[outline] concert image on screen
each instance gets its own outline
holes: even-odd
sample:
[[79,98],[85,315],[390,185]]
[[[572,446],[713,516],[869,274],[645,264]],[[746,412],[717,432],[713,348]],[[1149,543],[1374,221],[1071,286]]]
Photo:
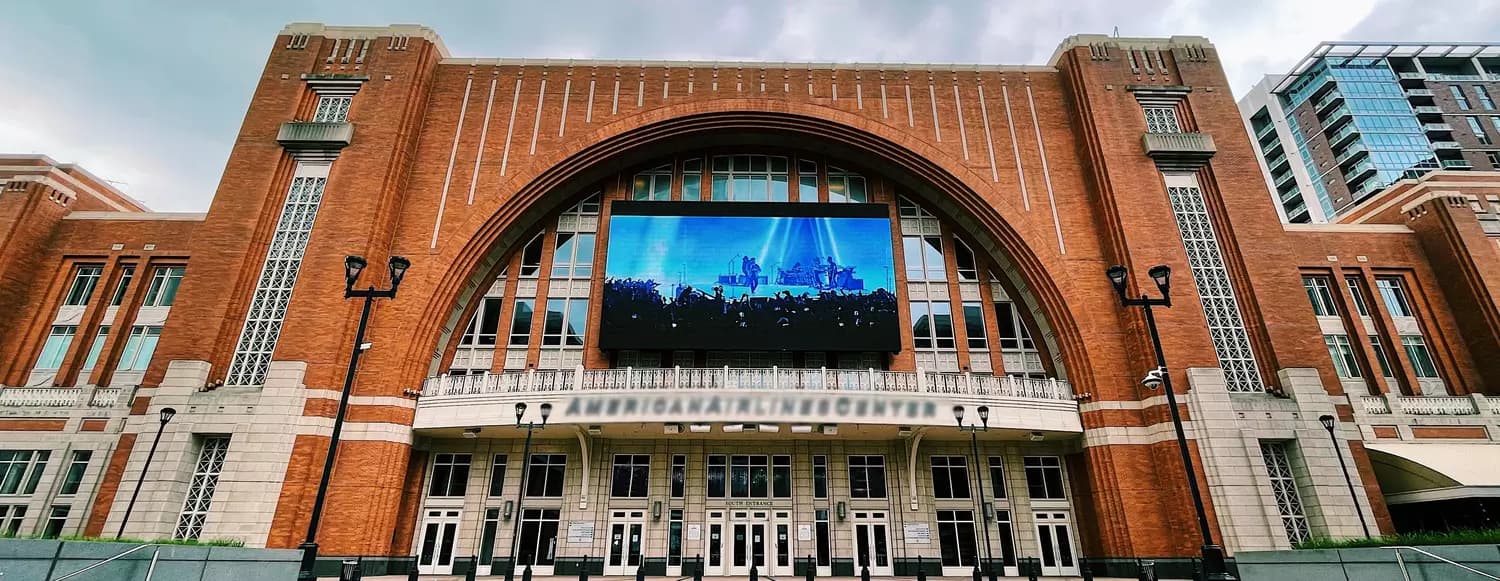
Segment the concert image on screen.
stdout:
[[820,204],[656,202],[614,202],[611,208],[600,336],[601,349],[899,351],[900,342],[890,222],[887,206],[874,204]]

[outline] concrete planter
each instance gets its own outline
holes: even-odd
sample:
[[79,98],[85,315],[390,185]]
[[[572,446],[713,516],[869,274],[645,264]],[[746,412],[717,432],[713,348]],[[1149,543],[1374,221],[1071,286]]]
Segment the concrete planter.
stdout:
[[[1410,550],[1401,550],[1401,557],[1405,564],[1405,575],[1397,560],[1396,550],[1388,548],[1356,548],[1344,549],[1237,552],[1235,557],[1243,581],[1320,581],[1344,579],[1366,581],[1437,581],[1480,577],[1453,565]],[[1493,545],[1447,545],[1419,547],[1420,549],[1492,575],[1500,575],[1500,547]]]
[[[144,579],[154,552],[158,558],[153,580],[192,581],[280,581],[295,578],[300,559],[300,551],[293,550],[177,545],[165,545],[158,547],[147,547],[75,578],[79,581],[96,581],[130,579]],[[46,581],[84,568],[137,546],[133,543],[13,539],[0,539],[0,573],[5,581]]]

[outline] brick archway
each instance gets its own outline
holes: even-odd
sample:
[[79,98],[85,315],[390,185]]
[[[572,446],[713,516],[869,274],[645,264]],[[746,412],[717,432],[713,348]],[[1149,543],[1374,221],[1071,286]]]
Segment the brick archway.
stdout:
[[1060,371],[1064,370],[1079,392],[1092,392],[1093,381],[1076,319],[1049,272],[1061,266],[1061,256],[1052,242],[1051,224],[1029,219],[1015,202],[997,194],[987,181],[961,162],[904,130],[831,108],[809,104],[749,99],[727,99],[661,108],[611,123],[573,140],[557,154],[537,158],[516,170],[499,188],[511,195],[484,200],[462,221],[449,226],[437,242],[432,256],[445,257],[446,270],[436,279],[413,332],[401,376],[415,383],[434,372],[441,353],[472,308],[472,299],[483,291],[480,281],[497,273],[498,262],[522,242],[523,225],[533,224],[563,203],[582,183],[629,165],[653,146],[670,140],[730,133],[772,135],[861,152],[906,178],[905,184],[921,188],[920,197],[942,210],[995,260],[1001,272],[1022,295],[1044,329],[1042,336]]

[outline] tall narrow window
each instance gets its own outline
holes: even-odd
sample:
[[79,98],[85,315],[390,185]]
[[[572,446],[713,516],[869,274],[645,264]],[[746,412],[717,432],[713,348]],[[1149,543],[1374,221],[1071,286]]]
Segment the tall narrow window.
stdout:
[[1006,489],[1003,457],[995,456],[988,457],[989,474],[992,488],[992,496],[997,500],[1007,498]]
[[941,239],[937,236],[903,236],[903,254],[908,281],[942,281],[946,280],[945,264]]
[[682,565],[683,541],[683,531],[684,509],[670,509],[669,518],[667,561],[667,567],[677,567]]
[[59,369],[73,338],[77,331],[77,327],[72,325],[56,325],[51,328],[35,366],[36,370],[54,370]]
[[815,526],[817,566],[822,567],[831,567],[831,532],[829,524],[829,511],[825,509],[816,509],[815,514]]
[[246,313],[243,327],[227,372],[226,383],[232,386],[259,386],[264,384],[267,371],[276,347],[304,254],[323,195],[329,168],[328,164],[299,163],[291,183],[274,231]]
[[1466,119],[1470,129],[1477,141],[1479,145],[1491,145],[1493,142],[1480,120],[1478,116],[1467,116]]
[[1389,378],[1394,376],[1389,360],[1389,356],[1379,336],[1371,335],[1369,338],[1371,346],[1375,353],[1383,377]]
[[616,454],[614,457],[611,496],[618,498],[646,498],[649,491],[650,454]]
[[563,493],[566,463],[566,456],[561,454],[532,454],[528,475],[526,477],[526,495],[538,497],[561,497]]
[[685,484],[687,468],[686,463],[687,455],[673,455],[672,460],[670,489],[670,496],[673,498],[683,498],[685,495]]
[[865,203],[869,201],[866,191],[866,180],[862,175],[845,171],[837,167],[829,166],[828,170],[829,188],[829,203]]
[[101,325],[98,330],[91,344],[82,369],[85,371],[94,369],[96,366],[111,327],[107,325]]
[[209,511],[225,461],[230,440],[228,437],[209,437],[202,439],[200,453],[190,480],[188,491],[173,534],[174,539],[198,539]]
[[682,190],[681,199],[687,201],[700,201],[702,196],[701,187],[703,164],[702,159],[694,158],[683,161]]
[[485,297],[479,304],[467,328],[460,341],[460,345],[465,347],[494,346],[497,341],[499,321],[502,299],[495,297]]
[[1376,280],[1377,289],[1391,316],[1396,317],[1414,317],[1414,312],[1410,305],[1402,282],[1399,278],[1387,277],[1381,277]]
[[1000,343],[1002,349],[1034,350],[1036,348],[1033,340],[1013,303],[1009,302],[998,302],[994,304],[998,320]]
[[544,323],[543,344],[549,346],[560,345],[581,347],[584,343],[584,335],[588,312],[587,299],[579,298],[553,298],[547,300],[547,310]]
[[41,537],[47,539],[51,539],[58,538],[62,533],[65,527],[67,519],[71,511],[71,507],[66,505],[53,505],[49,511],[48,518],[43,531]]
[[1032,499],[1065,499],[1066,495],[1063,485],[1062,470],[1059,457],[1053,456],[1028,456],[1023,458],[1023,464],[1028,484],[1028,491]]
[[803,159],[798,159],[798,202],[819,202],[819,184],[818,165],[816,161]]
[[170,306],[174,303],[177,291],[185,271],[185,267],[175,266],[171,267],[160,267],[155,269],[143,306],[151,307]]
[[1482,108],[1488,110],[1492,110],[1496,109],[1495,104],[1490,95],[1487,89],[1484,85],[1472,85],[1471,87],[1475,93]]
[[1182,133],[1177,114],[1176,108],[1171,106],[1144,106],[1143,110],[1146,121],[1148,133],[1160,134],[1165,133]]
[[114,292],[111,296],[110,306],[120,306],[123,302],[129,286],[133,279],[135,268],[133,265],[121,266],[121,276]]
[[1220,365],[1225,375],[1228,391],[1235,392],[1264,391],[1264,385],[1229,273],[1203,195],[1194,174],[1170,174],[1165,177],[1170,200],[1183,244]]
[[508,456],[504,454],[498,454],[493,457],[488,494],[491,497],[499,497],[504,496],[504,486],[506,474],[508,466]]
[[960,456],[932,456],[930,459],[933,485],[934,497],[940,499],[961,499],[970,497],[969,486],[969,478],[967,468],[967,458]]
[[791,456],[783,455],[772,456],[772,496],[776,498],[790,498],[792,494],[792,463]]
[[71,458],[59,492],[60,495],[72,495],[77,493],[87,470],[87,467],[93,452],[89,450],[74,450],[71,454]]
[[860,499],[867,498],[886,498],[886,476],[884,456],[875,455],[849,456],[849,476],[852,498]]
[[1269,480],[1282,520],[1287,539],[1294,546],[1311,540],[1311,533],[1286,450],[1286,445],[1282,442],[1262,441],[1260,445]]
[[525,278],[537,278],[540,274],[543,252],[542,246],[543,246],[542,234],[540,232],[523,247],[521,257],[520,277]]
[[352,102],[353,95],[320,95],[311,121],[323,123],[339,123],[346,122],[349,109]]
[[533,313],[535,305],[535,299],[517,299],[515,302],[508,344],[514,346],[523,346],[529,344]]
[[727,474],[727,457],[723,455],[710,455],[707,459],[707,497],[712,498],[724,498],[726,494]]
[[954,242],[955,261],[959,282],[979,282],[979,272],[976,255],[968,244],[955,237]]
[[955,341],[950,303],[944,302],[911,301],[910,305],[914,344],[916,348],[929,349],[933,348],[944,349],[955,349]]
[[813,494],[815,499],[826,499],[828,496],[828,473],[827,456],[818,455],[812,457]]
[[671,199],[671,181],[673,173],[672,164],[666,164],[637,174],[633,180],[631,200],[642,201],[666,201]]
[[1338,376],[1342,378],[1358,378],[1362,377],[1359,369],[1357,360],[1350,345],[1348,336],[1340,334],[1324,335],[1325,343]]
[[1471,106],[1460,86],[1456,85],[1451,85],[1448,87],[1455,102],[1460,110],[1470,110]]
[[1331,291],[1327,277],[1313,276],[1302,276],[1302,281],[1316,316],[1339,316]]
[[501,518],[499,508],[486,508],[484,512],[484,518],[481,531],[479,565],[491,565],[493,561],[493,552]]
[[117,370],[122,371],[143,371],[148,368],[161,334],[162,326],[138,326],[132,327],[121,355]]
[[102,274],[102,266],[96,265],[79,265],[75,271],[73,280],[63,304],[67,306],[82,306],[87,304]]
[[432,475],[429,484],[428,495],[435,497],[461,497],[465,495],[469,478],[471,463],[471,454],[463,454],[441,453],[434,456]]
[[1414,374],[1419,378],[1439,378],[1436,367],[1424,339],[1421,335],[1403,335],[1400,340],[1411,362]]
[[966,329],[967,341],[969,349],[984,349],[988,347],[983,315],[984,309],[982,304],[977,302],[966,302],[962,304],[964,324]]
[[1369,317],[1370,313],[1369,308],[1364,295],[1362,284],[1358,276],[1345,276],[1346,284],[1351,294],[1353,303],[1359,315],[1363,317]]

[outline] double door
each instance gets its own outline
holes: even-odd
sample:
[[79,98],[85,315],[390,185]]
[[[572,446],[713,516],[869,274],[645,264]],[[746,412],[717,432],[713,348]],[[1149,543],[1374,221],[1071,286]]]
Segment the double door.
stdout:
[[706,524],[707,528],[705,574],[712,576],[747,576],[752,566],[762,576],[791,575],[793,570],[792,522],[789,511],[769,510],[709,510]]
[[460,511],[456,509],[429,509],[424,512],[418,555],[418,569],[421,574],[451,574],[460,520]]
[[855,575],[860,576],[864,568],[868,566],[871,576],[892,576],[894,571],[890,548],[889,524],[886,511],[873,511],[875,512],[854,512]]
[[644,550],[644,511],[612,511],[608,539],[609,546],[603,574],[614,576],[634,576],[637,569],[642,563],[642,557]]
[[1034,515],[1042,574],[1049,576],[1071,576],[1080,574],[1075,553],[1070,520],[1068,512],[1054,511],[1036,511]]

